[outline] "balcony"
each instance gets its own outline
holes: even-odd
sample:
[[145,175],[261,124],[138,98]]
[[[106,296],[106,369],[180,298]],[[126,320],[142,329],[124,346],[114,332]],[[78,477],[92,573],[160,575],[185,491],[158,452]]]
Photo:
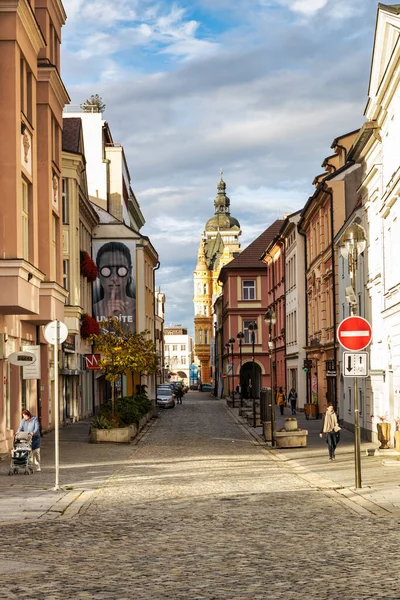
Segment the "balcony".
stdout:
[[44,278],[44,274],[31,264],[23,259],[4,259],[0,261],[0,278],[1,283],[0,302],[0,314],[27,315],[38,315],[40,308],[40,288]]
[[63,321],[64,315],[65,301],[68,295],[68,292],[56,282],[42,282],[40,286],[39,295],[39,314],[25,318],[24,320],[29,321],[37,325],[44,325],[51,321],[56,320]]

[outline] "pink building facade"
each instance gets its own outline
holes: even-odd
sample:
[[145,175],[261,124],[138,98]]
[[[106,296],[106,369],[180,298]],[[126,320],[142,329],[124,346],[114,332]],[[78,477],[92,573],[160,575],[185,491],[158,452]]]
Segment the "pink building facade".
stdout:
[[[244,398],[259,398],[261,388],[270,386],[269,330],[264,321],[264,316],[269,304],[269,285],[266,265],[261,259],[262,254],[279,233],[282,221],[276,221],[253,242],[237,257],[223,267],[219,279],[223,286],[220,330],[221,330],[220,350],[221,364],[219,369],[222,380],[224,395],[229,396],[239,384]],[[242,345],[238,338],[238,333],[243,333]]]
[[286,395],[286,372],[285,357],[286,353],[285,340],[285,239],[279,234],[266,249],[263,255],[263,260],[267,268],[266,287],[267,285],[267,310],[275,312],[276,323],[271,328],[273,380],[273,384],[274,390],[282,387]]

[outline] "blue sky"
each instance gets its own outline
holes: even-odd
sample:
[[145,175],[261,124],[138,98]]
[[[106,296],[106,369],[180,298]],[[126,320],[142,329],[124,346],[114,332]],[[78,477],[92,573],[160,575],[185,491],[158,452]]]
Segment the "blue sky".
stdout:
[[147,222],[142,232],[150,237],[160,256],[161,267],[157,274],[157,283],[167,295],[166,324],[183,324],[193,330],[192,275],[196,262],[198,244],[206,222],[212,215],[219,170],[223,169],[233,216],[240,220],[244,248],[275,219],[301,208],[313,190],[311,182],[321,170],[322,160],[331,153],[330,145],[335,137],[358,128],[363,124],[377,6],[376,0],[226,0],[197,0],[177,2],[144,0],[64,0],[68,21],[63,30],[62,59],[62,77],[74,104],[78,104],[91,94],[100,93],[107,105],[104,115],[110,126],[114,139],[124,145],[132,179],[132,185]]

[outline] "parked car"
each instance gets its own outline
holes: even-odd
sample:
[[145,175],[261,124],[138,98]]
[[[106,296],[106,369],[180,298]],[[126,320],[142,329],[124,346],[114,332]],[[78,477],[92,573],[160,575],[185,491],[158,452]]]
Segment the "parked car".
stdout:
[[203,383],[201,386],[201,391],[206,392],[212,392],[214,389],[213,385],[209,383]]
[[157,406],[165,408],[175,408],[175,397],[171,389],[167,386],[157,386],[157,393],[156,402]]

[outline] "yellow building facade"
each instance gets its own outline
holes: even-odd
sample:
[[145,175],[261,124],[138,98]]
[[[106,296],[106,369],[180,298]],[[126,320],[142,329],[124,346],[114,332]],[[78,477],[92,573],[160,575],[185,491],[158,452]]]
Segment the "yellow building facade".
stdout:
[[211,378],[211,341],[214,337],[213,324],[213,304],[222,291],[218,279],[222,267],[240,253],[240,237],[241,233],[239,221],[230,215],[230,200],[226,195],[226,185],[222,178],[222,173],[217,187],[218,193],[214,200],[214,216],[207,221],[199,246],[197,263],[194,272],[194,303],[195,355],[200,363],[200,378],[202,382],[209,382]]

